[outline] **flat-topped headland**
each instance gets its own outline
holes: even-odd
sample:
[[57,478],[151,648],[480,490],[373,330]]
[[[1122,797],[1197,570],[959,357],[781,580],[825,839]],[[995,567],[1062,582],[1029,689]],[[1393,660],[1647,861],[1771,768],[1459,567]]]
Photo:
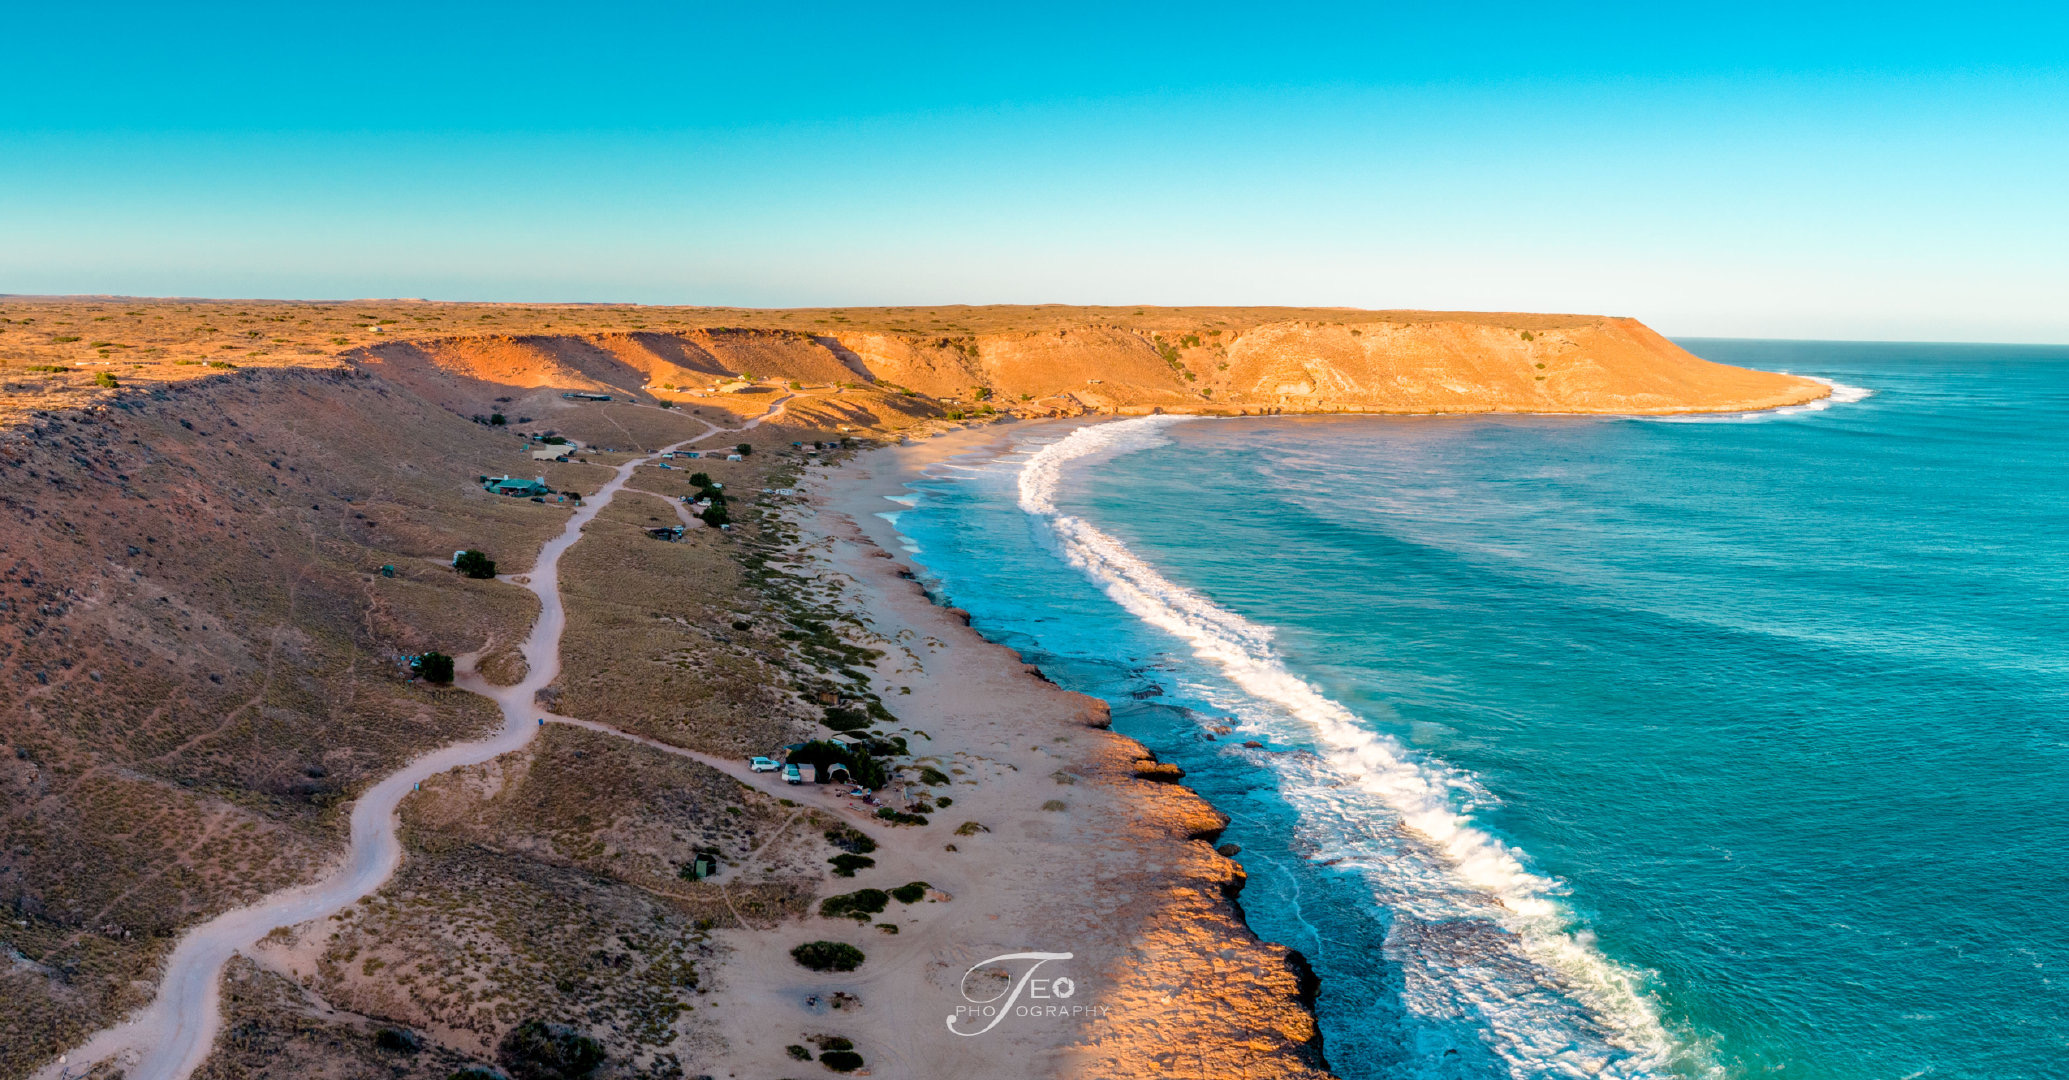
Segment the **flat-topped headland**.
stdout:
[[766,382],[838,385],[853,392],[894,394],[902,411],[958,419],[990,414],[1444,412],[1651,413],[1746,411],[1800,404],[1830,393],[1815,380],[1706,362],[1631,318],[1583,315],[1254,307],[944,306],[783,310],[592,305],[453,304],[392,301],[309,302],[0,297],[0,375],[12,408],[57,406],[106,392],[105,378],[148,383],[183,380],[235,367],[354,363],[403,380],[435,401],[476,412],[515,390],[606,391],[654,403],[738,391]]

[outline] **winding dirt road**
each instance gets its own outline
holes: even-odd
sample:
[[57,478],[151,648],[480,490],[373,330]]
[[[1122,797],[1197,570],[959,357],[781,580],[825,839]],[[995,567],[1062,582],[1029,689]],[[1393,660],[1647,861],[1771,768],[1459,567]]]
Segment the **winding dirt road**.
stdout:
[[503,727],[486,739],[450,745],[414,760],[365,791],[352,807],[348,855],[343,864],[315,882],[276,893],[250,906],[224,913],[186,932],[170,956],[157,996],[150,1004],[35,1074],[35,1080],[69,1080],[105,1061],[134,1062],[127,1080],[185,1080],[210,1055],[220,1023],[220,977],[227,962],[271,931],[327,916],[383,887],[399,866],[402,854],[397,834],[398,803],[422,781],[456,767],[480,763],[525,746],[538,733],[540,718],[569,719],[543,714],[534,696],[559,676],[565,615],[558,582],[558,561],[640,466],[674,450],[722,433],[747,431],[780,414],[789,395],[772,402],[768,411],[738,428],[721,428],[706,421],[707,432],[617,466],[613,478],[572,515],[562,534],[547,542],[521,585],[539,597],[541,614],[521,649],[530,673],[521,683],[506,687],[492,686],[471,671],[457,676],[456,685],[494,700],[503,712]]

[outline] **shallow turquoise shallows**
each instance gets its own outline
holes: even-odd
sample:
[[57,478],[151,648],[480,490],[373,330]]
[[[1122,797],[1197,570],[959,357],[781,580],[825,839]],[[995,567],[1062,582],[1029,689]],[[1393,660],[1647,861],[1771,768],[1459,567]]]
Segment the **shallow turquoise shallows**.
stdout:
[[2069,871],[2069,349],[1690,341],[1703,357],[1829,378],[1843,389],[1828,406],[1753,417],[1670,419],[1517,417],[1139,420],[1025,428],[1012,447],[935,469],[892,514],[935,590],[1064,684],[1113,702],[1117,727],[1188,770],[1188,782],[1228,813],[1251,880],[1240,901],[1258,932],[1306,953],[1324,981],[1319,1006],[1330,1064],[1345,1078],[1705,1075],[1828,1078],[2069,1076],[2069,950],[2062,927]]

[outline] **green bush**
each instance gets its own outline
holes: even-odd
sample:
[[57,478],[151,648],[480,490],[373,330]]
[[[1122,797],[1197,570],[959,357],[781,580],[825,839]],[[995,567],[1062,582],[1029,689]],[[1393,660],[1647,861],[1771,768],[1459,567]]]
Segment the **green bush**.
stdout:
[[576,1080],[595,1071],[603,1062],[604,1054],[599,1043],[566,1025],[546,1023],[536,1019],[528,1019],[509,1032],[499,1046],[499,1060],[515,1080]]
[[753,451],[752,445],[747,443],[736,444],[735,451],[743,457],[750,456]]
[[837,918],[845,917],[865,921],[871,916],[884,911],[888,905],[889,893],[879,889],[865,889],[830,897],[822,902],[820,910],[822,917]]
[[119,385],[118,381],[111,373],[105,372],[101,372],[96,374],[94,381],[96,385],[106,388],[115,388]]
[[493,426],[503,426],[507,424],[507,420],[504,414],[496,412],[491,414],[489,422]]
[[806,1047],[798,1044],[792,1044],[785,1047],[786,1052],[792,1059],[800,1061],[812,1061],[812,1055]]
[[828,860],[833,866],[835,876],[846,877],[853,877],[857,870],[875,866],[875,860],[868,856],[847,853],[843,853]]
[[921,815],[897,811],[887,807],[882,807],[876,813],[875,818],[892,824],[924,826],[929,823],[929,819]]
[[920,777],[923,783],[931,785],[947,785],[953,783],[950,776],[931,766],[922,767]]
[[460,553],[454,560],[454,568],[468,578],[479,579],[490,579],[496,576],[496,563],[479,550],[470,549]]
[[795,962],[811,970],[843,972],[854,971],[865,959],[863,952],[855,947],[844,943],[824,941],[815,941],[802,944],[793,948],[791,954]]
[[428,682],[436,684],[449,684],[454,676],[454,662],[451,657],[434,651],[419,656],[412,664],[412,669],[416,675]]
[[896,888],[890,891],[891,896],[902,904],[911,904],[922,900],[930,887],[928,883],[921,881],[915,881]]
[[840,1050],[824,1052],[820,1057],[820,1063],[830,1070],[841,1073],[853,1072],[864,1064],[864,1060],[857,1052]]

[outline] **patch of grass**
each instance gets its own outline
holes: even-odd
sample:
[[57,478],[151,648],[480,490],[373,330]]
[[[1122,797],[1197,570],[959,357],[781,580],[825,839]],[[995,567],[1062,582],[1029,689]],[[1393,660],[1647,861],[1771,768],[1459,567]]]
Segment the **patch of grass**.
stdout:
[[962,836],[969,836],[981,833],[987,833],[991,831],[986,826],[974,821],[966,821],[955,829],[955,835]]
[[1047,801],[1042,804],[1041,809],[1045,811],[1056,812],[1064,811],[1068,809],[1068,805],[1065,801],[1053,799]]
[[929,884],[923,881],[914,881],[898,887],[890,891],[890,895],[900,903],[908,905],[922,900],[930,888]]
[[929,819],[922,815],[898,811],[888,807],[883,807],[877,811],[875,817],[890,824],[899,825],[925,826],[929,823]]

